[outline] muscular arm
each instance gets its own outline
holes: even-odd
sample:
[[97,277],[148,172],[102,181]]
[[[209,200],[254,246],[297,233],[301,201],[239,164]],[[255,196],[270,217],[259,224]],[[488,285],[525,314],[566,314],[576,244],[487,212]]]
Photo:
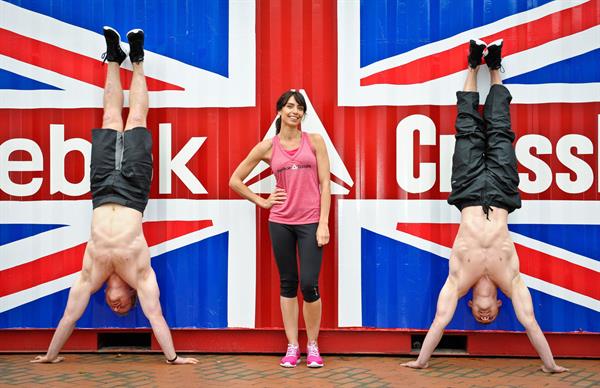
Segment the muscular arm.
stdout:
[[316,151],[318,175],[321,190],[320,199],[320,214],[319,225],[317,231],[317,241],[319,246],[326,245],[329,241],[330,235],[328,225],[331,199],[330,180],[330,165],[326,147],[322,137],[317,134],[311,135],[311,140]]
[[449,276],[440,292],[438,299],[436,314],[432,324],[426,336],[417,360],[403,364],[401,365],[413,368],[427,368],[431,355],[439,343],[445,328],[449,323],[454,315],[459,297],[458,287],[455,279]]
[[85,310],[89,302],[90,296],[94,290],[89,274],[84,270],[74,283],[70,290],[66,308],[52,339],[46,355],[37,357],[31,362],[53,363],[62,361],[62,357],[57,357],[60,351],[70,336],[74,328],[77,321],[81,316]]
[[[167,360],[173,360],[176,356],[170,330],[163,316],[159,298],[159,290],[155,274],[151,267],[141,273],[137,285],[137,293],[140,304],[145,315],[150,322],[154,334],[164,353]],[[174,363],[179,364],[183,364],[188,363],[193,364],[197,363],[197,359],[191,358],[178,357]]]
[[517,275],[512,282],[511,298],[515,312],[519,321],[525,328],[530,341],[539,355],[543,363],[542,371],[550,373],[564,372],[568,369],[558,366],[555,362],[549,345],[535,318],[530,294],[520,275]]

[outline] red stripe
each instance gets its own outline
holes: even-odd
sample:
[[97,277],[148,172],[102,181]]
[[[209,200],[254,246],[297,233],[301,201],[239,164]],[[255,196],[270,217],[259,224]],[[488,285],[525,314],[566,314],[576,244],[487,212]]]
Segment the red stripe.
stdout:
[[[0,28],[0,54],[52,71],[77,80],[103,88],[104,86],[106,70],[104,64],[99,60],[75,53],[44,42],[20,35],[8,30]],[[150,77],[146,77],[148,91],[177,90],[185,90],[182,87],[158,80]],[[120,70],[123,89],[128,90],[131,82],[132,71],[122,68]]]
[[169,240],[200,230],[213,226],[212,220],[198,220],[196,221],[148,221],[143,223],[143,230],[148,246],[153,246],[163,242]]
[[[598,0],[592,0],[584,4],[551,14],[528,23],[519,25],[485,37],[472,37],[481,39],[488,43],[504,38],[503,57],[511,55],[590,28],[597,25]],[[456,47],[415,60],[406,64],[371,75],[361,79],[360,86],[367,86],[377,84],[393,84],[404,85],[421,83],[452,74],[465,69],[467,65],[466,58],[468,51],[468,42]],[[522,36],[528,36],[524,40]]]
[[452,248],[454,240],[459,228],[459,224],[426,224],[404,223],[398,223],[396,229],[399,231],[407,233],[438,244],[447,247]]
[[78,246],[43,257],[31,262],[26,263],[0,272],[0,297],[24,290],[74,273],[81,269],[86,243],[83,243]]
[[516,249],[520,259],[520,271],[528,275],[593,298],[600,301],[600,273],[585,267],[580,266],[561,259],[515,243]]
[[[81,269],[86,242],[79,245],[38,259],[0,272],[0,297],[24,290],[71,274],[77,272]],[[144,234],[149,246],[153,246],[174,238],[209,227],[213,225],[211,220],[199,220],[197,221],[167,221],[145,222],[143,226]]]
[[[600,301],[600,273],[588,268],[580,266],[553,256],[535,250],[519,244],[515,244],[520,263],[520,272],[547,282],[596,299]],[[446,247],[451,248],[459,226],[458,224],[420,224],[398,223],[396,229],[438,244]]]

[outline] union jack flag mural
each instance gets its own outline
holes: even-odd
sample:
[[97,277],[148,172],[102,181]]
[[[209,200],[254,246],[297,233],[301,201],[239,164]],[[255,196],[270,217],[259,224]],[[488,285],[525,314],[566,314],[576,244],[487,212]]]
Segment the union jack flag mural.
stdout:
[[[171,328],[282,327],[278,301],[278,278],[266,225],[268,213],[241,199],[227,187],[234,168],[261,139],[274,136],[275,100],[285,89],[300,89],[309,108],[301,129],[322,134],[330,156],[333,199],[330,223],[333,242],[325,249],[321,279],[324,328],[357,327],[427,329],[433,317],[437,295],[447,274],[447,260],[460,215],[447,203],[454,143],[455,91],[463,88],[468,39],[504,40],[503,80],[514,97],[511,111],[524,207],[509,216],[510,230],[542,330],[600,332],[600,33],[600,0],[547,1],[365,1],[355,0],[292,2],[282,0],[250,1],[171,1],[119,2],[111,0],[45,2],[29,0],[0,0],[0,328],[54,328],[62,315],[69,287],[81,268],[82,251],[89,236],[91,205],[89,193],[90,130],[100,124],[105,71],[100,56],[105,48],[102,25],[110,25],[122,32],[138,27],[147,31],[145,67],[150,97],[148,126],[153,135],[154,176],[143,226],[161,291],[161,305]],[[116,317],[105,304],[102,290],[95,295],[77,327],[149,327],[138,306],[128,317]],[[245,182],[256,192],[269,193],[275,184],[267,164],[259,164]],[[463,330],[483,329],[472,318],[464,297],[449,328]],[[521,330],[508,302],[488,330]],[[489,73],[483,68],[478,79],[482,100],[486,97]],[[121,75],[127,90],[132,69],[124,64]]]

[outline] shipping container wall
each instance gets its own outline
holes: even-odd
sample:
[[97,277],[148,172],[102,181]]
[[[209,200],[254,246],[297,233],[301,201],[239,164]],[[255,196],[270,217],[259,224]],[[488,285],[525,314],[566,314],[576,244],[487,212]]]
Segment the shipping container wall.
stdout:
[[[320,287],[323,305],[322,328],[349,327],[427,329],[433,319],[437,297],[448,272],[448,257],[461,215],[445,201],[450,191],[456,95],[464,83],[469,39],[504,40],[502,78],[513,97],[511,109],[523,207],[509,216],[510,232],[520,257],[521,273],[532,294],[536,316],[544,332],[600,332],[600,0],[577,1],[393,1],[342,0],[304,1],[269,0],[253,1],[43,1],[0,0],[0,328],[54,328],[62,316],[69,290],[80,269],[92,215],[89,176],[91,129],[101,126],[105,74],[103,25],[115,27],[124,39],[128,29],[143,28],[146,34],[144,67],[150,96],[148,123],[153,139],[154,175],[143,226],[161,291],[161,306],[171,328],[280,328],[279,277],[272,253],[267,221],[269,213],[238,197],[227,185],[232,172],[258,142],[274,135],[275,103],[281,93],[296,88],[305,95],[309,107],[301,129],[323,135],[331,162],[332,204],[330,219],[331,242],[324,250]],[[150,326],[139,307],[123,318],[110,312],[101,289],[93,296],[78,328],[138,328]],[[497,321],[483,327],[470,316],[467,296],[461,299],[450,330],[522,330],[506,296]],[[275,184],[269,166],[260,163],[246,182],[254,191],[267,195]],[[483,65],[477,78],[482,103],[489,92],[489,71]],[[121,70],[127,112],[131,65],[127,59]]]

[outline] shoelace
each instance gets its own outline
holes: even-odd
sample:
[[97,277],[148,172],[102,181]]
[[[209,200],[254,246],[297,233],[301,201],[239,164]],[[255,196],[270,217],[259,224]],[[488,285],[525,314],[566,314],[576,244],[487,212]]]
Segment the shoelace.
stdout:
[[107,59],[107,52],[105,52],[101,55],[101,58],[103,61],[104,64],[107,60],[106,57]]
[[311,356],[318,357],[320,356],[318,347],[315,345],[309,345],[307,351],[308,349],[308,355]]
[[297,356],[297,350],[298,348],[294,346],[290,345],[289,345],[287,349],[286,356],[286,357],[291,356]]

